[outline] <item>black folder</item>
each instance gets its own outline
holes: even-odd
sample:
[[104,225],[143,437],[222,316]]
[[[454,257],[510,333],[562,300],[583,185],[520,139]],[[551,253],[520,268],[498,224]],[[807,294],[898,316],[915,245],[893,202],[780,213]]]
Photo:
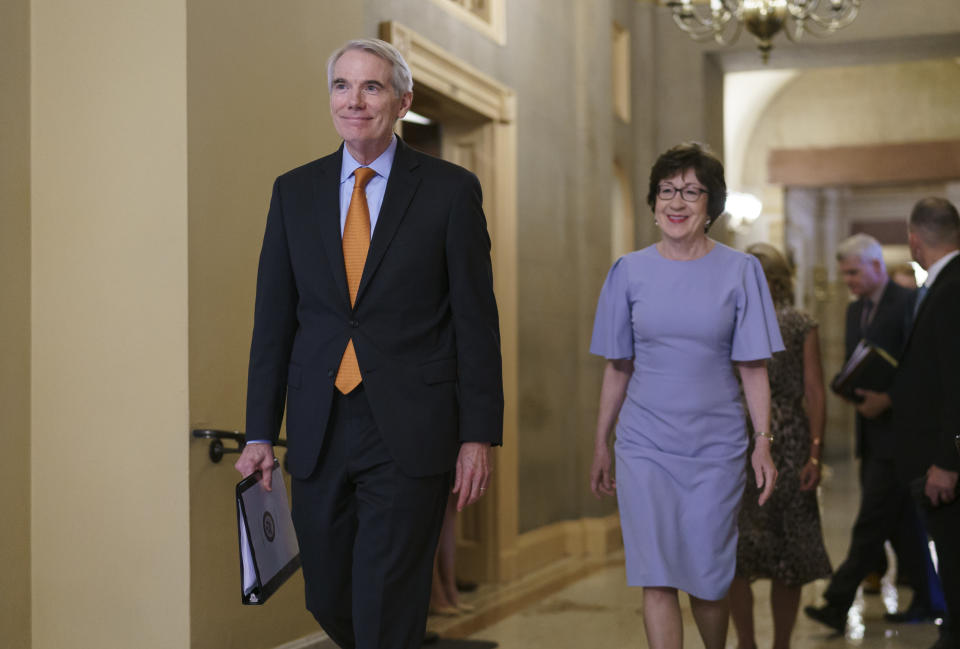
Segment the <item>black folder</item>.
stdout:
[[841,370],[831,382],[830,387],[836,393],[848,399],[855,401],[861,400],[853,391],[858,388],[876,391],[884,391],[888,389],[892,382],[898,364],[896,359],[884,349],[861,340]]
[[272,491],[266,491],[258,484],[262,475],[259,471],[241,480],[236,487],[236,494],[238,518],[238,534],[240,550],[242,603],[248,605],[261,605],[300,568],[301,562],[299,551],[279,462],[275,458],[271,481]]

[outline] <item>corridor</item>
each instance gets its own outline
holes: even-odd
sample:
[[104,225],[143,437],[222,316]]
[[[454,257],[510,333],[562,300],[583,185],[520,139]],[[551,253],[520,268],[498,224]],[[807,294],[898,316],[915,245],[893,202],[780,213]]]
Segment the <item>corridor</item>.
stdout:
[[[495,645],[501,649],[556,649],[573,648],[636,649],[646,647],[641,618],[641,590],[626,587],[621,553],[601,561],[586,563],[579,560],[555,566],[507,587],[484,586],[464,600],[477,607],[471,615],[453,618],[431,617],[429,626],[446,639],[438,646],[444,649],[491,649]],[[794,636],[793,649],[841,649],[855,646],[864,649],[928,649],[938,637],[935,625],[897,625],[884,622],[883,613],[898,606],[898,595],[910,596],[894,588],[892,570],[884,579],[881,595],[860,595],[848,618],[847,632],[843,638],[799,613]],[[834,569],[845,556],[859,497],[855,462],[845,461],[828,465],[821,491],[824,533],[827,547]],[[772,629],[769,614],[769,582],[754,583],[758,647],[765,649],[772,645]],[[685,622],[685,647],[702,647],[685,597],[680,598]],[[816,604],[827,583],[823,580],[806,585],[800,605]],[[734,649],[737,642],[731,626],[726,647]]]

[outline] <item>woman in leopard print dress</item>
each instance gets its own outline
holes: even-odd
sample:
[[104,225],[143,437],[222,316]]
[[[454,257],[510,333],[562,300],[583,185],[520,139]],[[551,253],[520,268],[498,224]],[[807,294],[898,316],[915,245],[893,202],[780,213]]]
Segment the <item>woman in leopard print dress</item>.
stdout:
[[777,317],[786,350],[774,355],[768,365],[771,394],[771,431],[775,437],[772,452],[778,473],[776,488],[770,500],[762,507],[757,505],[758,492],[755,484],[748,480],[739,516],[739,533],[736,576],[729,591],[732,615],[740,649],[755,649],[751,582],[756,579],[771,579],[771,602],[774,624],[774,649],[787,649],[796,618],[802,584],[831,575],[831,567],[823,541],[816,491],[820,478],[820,460],[825,420],[825,399],[816,322],[808,315],[793,308],[792,278],[789,265],[776,249],[766,244],[755,244],[746,250],[761,261],[777,311]]

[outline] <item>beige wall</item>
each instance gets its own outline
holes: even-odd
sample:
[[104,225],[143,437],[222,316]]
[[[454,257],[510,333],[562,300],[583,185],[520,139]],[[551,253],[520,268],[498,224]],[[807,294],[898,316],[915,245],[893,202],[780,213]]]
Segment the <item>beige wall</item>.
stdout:
[[[348,37],[366,35],[359,29],[360,4],[339,3],[334,14],[331,3],[302,0],[284,2],[283,10],[258,0],[201,0],[188,2],[189,242],[190,426],[243,430],[247,368],[257,264],[273,180],[277,175],[334,150],[339,144],[328,113],[325,66],[328,55]],[[244,607],[239,603],[238,566],[233,488],[239,477],[232,466],[235,455],[216,465],[207,458],[207,444],[197,441],[190,446],[191,566],[191,647],[263,648],[320,631],[304,607],[302,579],[299,572],[265,607]]]
[[31,5],[32,73],[31,139],[32,271],[32,438],[31,488],[32,642],[33,648],[94,647],[108,649],[187,647],[189,642],[189,565],[187,443],[188,416],[187,361],[186,35],[184,7],[171,2],[95,0],[73,3],[34,0]]
[[0,538],[0,564],[3,568],[3,586],[0,590],[0,627],[4,646],[10,649],[25,649],[30,646],[30,278],[30,205],[29,201],[30,129],[29,103],[30,79],[29,0],[13,0],[0,5],[0,118],[0,193],[4,199],[0,214],[0,317],[0,415],[0,436],[3,440],[6,469],[0,475],[0,515],[4,531]]

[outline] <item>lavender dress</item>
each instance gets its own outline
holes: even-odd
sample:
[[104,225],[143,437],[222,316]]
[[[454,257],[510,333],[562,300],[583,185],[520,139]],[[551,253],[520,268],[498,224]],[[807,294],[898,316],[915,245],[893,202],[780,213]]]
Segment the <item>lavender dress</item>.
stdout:
[[723,599],[734,576],[737,540],[737,515],[746,480],[745,457],[748,442],[745,432],[745,414],[731,362],[765,359],[783,348],[775,310],[758,259],[717,243],[707,255],[693,261],[668,261],[651,246],[621,257],[610,270],[599,299],[590,351],[609,359],[634,358],[634,368],[617,424],[615,449],[617,490],[629,586],[671,586],[705,600]]

